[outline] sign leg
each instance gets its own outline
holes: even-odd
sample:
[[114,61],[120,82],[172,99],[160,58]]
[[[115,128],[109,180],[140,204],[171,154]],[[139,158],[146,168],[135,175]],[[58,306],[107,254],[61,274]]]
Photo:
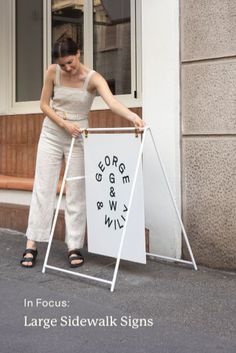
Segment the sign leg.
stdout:
[[131,190],[128,206],[128,211],[122,234],[119,248],[116,263],[112,281],[111,288],[111,292],[115,291],[114,290],[119,266],[120,262],[121,254],[125,237],[131,207],[133,199],[136,183],[138,173],[142,155],[146,134],[147,129],[145,128],[144,130],[142,143],[141,144],[138,157],[134,175],[134,178]]
[[171,189],[170,184],[168,180],[167,175],[164,168],[161,158],[152,133],[151,129],[149,128],[150,135],[155,149],[160,166],[169,192],[175,211],[179,222],[180,223],[184,238],[190,255],[194,269],[197,270],[197,266],[194,258],[190,244],[181,218],[173,193]]
[[62,183],[60,192],[59,196],[55,213],[52,226],[48,244],[46,253],[42,270],[42,273],[45,273],[45,269],[47,265],[49,255],[52,241],[55,229],[58,216],[61,202],[62,197],[65,186],[65,184],[68,172],[70,161],[74,145],[75,139],[76,138],[72,138],[71,144],[65,170]]

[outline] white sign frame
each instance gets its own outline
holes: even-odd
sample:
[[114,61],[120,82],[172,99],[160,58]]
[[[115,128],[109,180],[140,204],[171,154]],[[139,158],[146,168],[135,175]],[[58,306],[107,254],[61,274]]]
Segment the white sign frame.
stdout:
[[[113,292],[115,287],[121,256],[123,246],[125,238],[127,226],[129,220],[130,210],[132,205],[136,182],[142,155],[147,132],[149,132],[157,156],[157,160],[160,165],[175,211],[177,218],[182,230],[184,239],[191,259],[191,261],[168,257],[150,253],[146,253],[147,256],[155,257],[162,260],[187,264],[192,266],[197,271],[197,266],[193,254],[176,202],[169,182],[156,144],[150,127],[143,127],[143,136],[137,160],[134,177],[129,199],[127,216],[124,225],[121,238],[118,252],[112,280],[107,280],[103,278],[92,276],[77,272],[75,272],[47,264],[54,233],[59,212],[62,197],[65,186],[65,182],[68,181],[78,179],[84,179],[86,176],[80,176],[72,178],[67,178],[68,170],[75,140],[75,138],[72,138],[70,149],[59,196],[53,221],[49,240],[42,271],[44,274],[47,268],[53,270],[58,271],[93,280],[100,282],[106,283],[110,285],[110,291]],[[84,130],[84,134],[88,134],[90,132],[113,131],[135,131],[137,128],[89,128]]]

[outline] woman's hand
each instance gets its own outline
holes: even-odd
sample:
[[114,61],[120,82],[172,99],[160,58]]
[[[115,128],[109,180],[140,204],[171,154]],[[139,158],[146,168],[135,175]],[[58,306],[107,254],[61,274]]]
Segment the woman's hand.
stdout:
[[145,127],[146,123],[145,125],[145,121],[140,118],[137,114],[132,112],[130,116],[130,120],[133,122],[134,126],[138,128],[142,128]]
[[71,136],[77,138],[75,137],[79,137],[83,131],[83,128],[82,130],[77,122],[65,121],[64,122],[64,128]]
[[138,115],[131,111],[117,100],[112,93],[106,81],[100,74],[96,73],[92,75],[89,85],[91,91],[93,92],[96,90],[101,96],[107,104],[112,111],[116,114],[132,122],[133,122],[134,126],[138,128],[142,128],[146,125],[145,123]]

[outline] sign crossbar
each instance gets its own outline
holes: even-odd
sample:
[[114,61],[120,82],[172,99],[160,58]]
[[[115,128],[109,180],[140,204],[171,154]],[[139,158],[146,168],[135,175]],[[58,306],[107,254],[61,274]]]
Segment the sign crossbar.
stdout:
[[161,260],[163,260],[182,263],[193,265],[194,264],[190,261],[179,259],[174,258],[165,256],[158,255],[153,253],[146,253],[147,256],[155,257]]
[[[139,151],[135,170],[134,177],[129,199],[127,216],[124,224],[114,270],[112,280],[107,280],[102,278],[68,270],[59,267],[47,265],[51,246],[58,216],[63,193],[66,181],[68,181],[87,178],[84,176],[80,176],[69,178],[67,178],[68,171],[72,153],[74,146],[75,138],[72,138],[70,149],[59,196],[53,221],[43,266],[42,273],[45,273],[46,268],[57,271],[59,271],[87,279],[110,284],[110,291],[113,292],[115,287],[121,256],[124,241],[131,208],[137,179],[138,172],[141,161],[147,131],[149,131],[157,155],[157,159],[161,167],[162,172],[176,213],[177,218],[181,227],[183,234],[191,259],[191,261],[184,260],[150,253],[146,253],[146,255],[158,258],[163,260],[183,263],[192,265],[196,271],[197,267],[187,235],[172,191],[157,147],[150,127],[144,127],[139,131],[143,131],[143,136]],[[82,131],[86,133],[90,131],[92,132],[109,131],[118,131],[122,130],[129,131],[137,131],[137,128],[89,128]]]
[[49,265],[45,265],[45,267],[54,270],[59,271],[70,274],[85,278],[86,278],[97,281],[110,284],[113,282],[109,280],[107,280],[102,278],[89,275],[87,275],[77,272],[75,272],[58,267]]

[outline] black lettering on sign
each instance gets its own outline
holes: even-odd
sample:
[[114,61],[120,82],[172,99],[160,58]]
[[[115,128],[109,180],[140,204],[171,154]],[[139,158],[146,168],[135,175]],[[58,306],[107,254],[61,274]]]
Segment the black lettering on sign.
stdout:
[[103,206],[103,202],[99,202],[98,200],[97,205],[98,210],[100,210]]
[[114,187],[110,187],[110,195],[111,197],[115,197],[115,194]]
[[122,226],[117,218],[117,222],[118,224],[120,229],[123,228],[123,224]]
[[119,170],[122,175],[125,169],[125,167],[124,163],[121,163],[119,166]]
[[109,179],[110,183],[114,184],[115,182],[115,177],[114,173],[110,173],[109,175]]
[[109,200],[110,209],[112,212],[112,210],[116,211],[117,203],[117,201],[113,201]]
[[105,170],[105,168],[101,161],[100,161],[98,165],[98,166],[103,173]]
[[128,175],[126,176],[125,176],[122,178],[123,182],[123,184],[128,183],[130,183],[130,180]]
[[117,156],[113,156],[112,165],[115,165],[113,166],[117,167],[118,157]]
[[[99,162],[97,165],[99,169],[95,175],[96,182],[101,182],[110,183],[107,190],[107,195],[110,199],[108,199],[109,203],[109,210],[107,215],[105,209],[104,205],[105,205],[104,201],[98,200],[95,204],[97,210],[105,210],[101,212],[100,211],[102,218],[104,214],[104,225],[111,229],[118,230],[124,227],[126,220],[125,214],[128,210],[127,204],[123,204],[122,214],[117,218],[118,215],[116,214],[119,210],[116,192],[116,183],[118,179],[124,184],[131,183],[130,177],[127,172],[125,163],[120,162],[118,156],[114,155],[106,155]],[[106,202],[106,208],[108,205],[106,200]],[[111,170],[108,169],[111,168]]]
[[108,225],[109,228],[112,224],[113,222],[113,220],[111,220],[109,216],[105,215],[105,225]]
[[106,166],[110,166],[111,162],[110,157],[109,156],[105,156],[105,160],[104,158]]
[[127,206],[124,204],[124,207],[123,212],[127,212],[128,210]]
[[97,172],[95,177],[98,182],[101,182],[102,180],[102,174],[98,173]]

